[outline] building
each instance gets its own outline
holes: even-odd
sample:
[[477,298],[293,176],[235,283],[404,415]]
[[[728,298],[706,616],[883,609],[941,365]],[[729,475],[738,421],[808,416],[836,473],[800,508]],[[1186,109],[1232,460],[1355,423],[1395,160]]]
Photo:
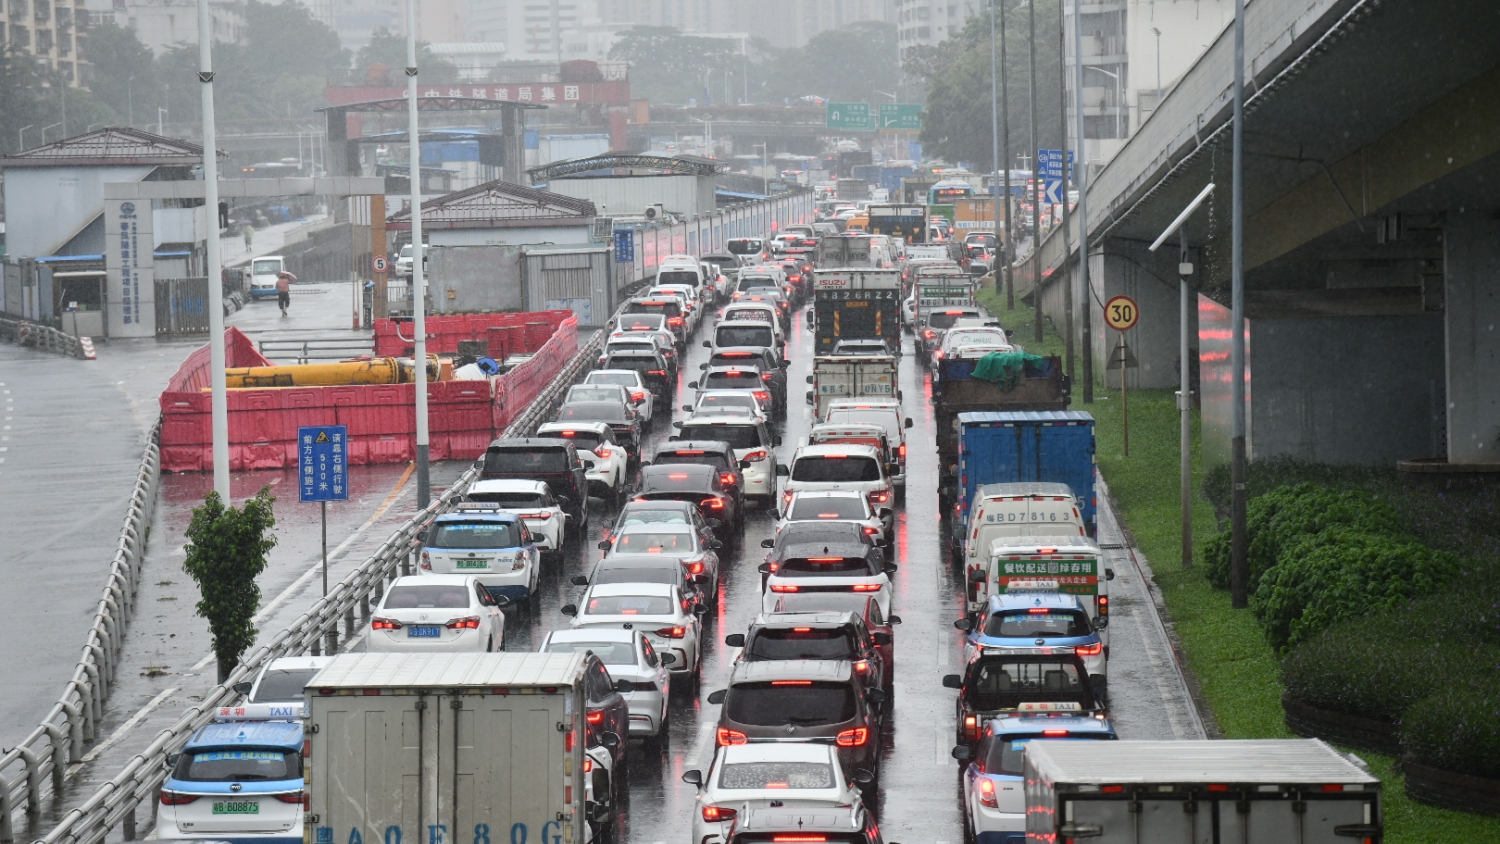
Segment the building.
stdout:
[[557,162],[528,170],[531,181],[554,193],[584,200],[601,209],[601,215],[615,218],[641,216],[647,219],[659,219],[668,216],[690,219],[711,213],[716,207],[715,176],[727,168],[722,162],[693,156],[669,157],[623,153],[612,153],[589,158]]
[[[188,0],[94,0],[90,16],[94,22],[109,20],[121,27],[134,31],[141,43],[159,56],[172,47],[198,43],[198,5]],[[213,0],[209,4],[213,41],[221,43],[239,43],[244,37],[246,22],[243,4]],[[109,2],[108,8],[99,9],[100,2]]]
[[514,60],[547,60],[560,62],[576,57],[565,54],[565,43],[569,33],[577,31],[586,24],[597,24],[597,0],[467,0],[465,34],[462,40],[505,44],[507,58]]
[[987,12],[988,6],[984,0],[893,0],[892,19],[898,29],[898,47],[903,60],[912,48],[923,46],[935,46],[962,30],[970,17]]
[[10,0],[0,5],[0,44],[9,43],[13,51],[33,56],[50,68],[62,74],[74,87],[87,84],[87,64],[81,57],[85,51],[86,33],[89,17],[84,0]]

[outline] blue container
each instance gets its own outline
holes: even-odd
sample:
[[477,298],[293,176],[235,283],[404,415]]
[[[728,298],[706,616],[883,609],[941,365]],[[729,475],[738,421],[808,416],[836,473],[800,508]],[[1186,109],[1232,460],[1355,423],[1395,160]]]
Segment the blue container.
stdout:
[[966,521],[970,503],[978,487],[989,483],[1051,482],[1068,484],[1078,501],[1087,532],[1092,537],[1097,536],[1097,505],[1095,483],[1095,421],[1091,414],[1081,411],[1032,411],[1028,412],[963,412],[957,416],[959,484],[958,519]]

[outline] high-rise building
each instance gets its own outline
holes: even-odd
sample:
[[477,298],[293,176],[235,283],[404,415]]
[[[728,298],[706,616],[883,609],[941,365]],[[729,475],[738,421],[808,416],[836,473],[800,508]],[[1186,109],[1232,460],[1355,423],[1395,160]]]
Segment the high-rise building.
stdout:
[[934,46],[961,31],[969,18],[988,11],[987,0],[893,0],[893,21],[898,27],[898,46],[903,60],[909,50],[918,46]]
[[[186,44],[195,46],[198,42],[198,9],[196,3],[187,3],[180,0],[88,0],[90,21],[96,23],[108,21],[134,32],[142,44],[159,56],[170,48]],[[246,22],[243,4],[229,0],[209,0],[210,20],[214,41],[218,43],[238,43],[243,39]]]
[[84,59],[88,14],[83,0],[6,0],[0,7],[0,43],[8,42],[13,50],[33,56],[50,68],[60,73],[75,87],[87,83],[87,65]]
[[595,0],[602,22],[613,25],[671,26],[693,34],[742,32],[768,41],[777,47],[800,47],[818,33],[859,21],[886,21],[891,19],[892,0]]

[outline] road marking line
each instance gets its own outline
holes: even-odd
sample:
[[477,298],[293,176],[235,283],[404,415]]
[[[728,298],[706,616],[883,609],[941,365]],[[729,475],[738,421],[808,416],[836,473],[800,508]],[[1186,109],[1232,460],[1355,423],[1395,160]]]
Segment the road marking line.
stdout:
[[179,687],[174,686],[163,690],[112,733],[105,741],[97,745],[79,761],[72,764],[69,768],[69,774],[75,772],[84,765],[90,762],[106,749],[112,746],[122,738],[126,732],[132,728],[167,697],[177,691]]
[[716,726],[716,721],[703,724],[700,728],[692,749],[687,759],[692,760],[700,760],[704,758],[704,754],[707,750],[708,741],[713,737]]

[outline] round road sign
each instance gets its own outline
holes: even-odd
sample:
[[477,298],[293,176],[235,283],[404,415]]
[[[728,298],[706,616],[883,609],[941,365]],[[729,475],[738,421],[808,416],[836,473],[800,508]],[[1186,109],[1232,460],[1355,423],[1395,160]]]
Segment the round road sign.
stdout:
[[1139,309],[1135,301],[1127,296],[1119,295],[1111,298],[1105,303],[1104,312],[1106,323],[1115,330],[1123,332],[1135,326],[1139,316]]
[[378,255],[374,257],[372,262],[375,273],[384,273],[388,271],[389,267],[389,262],[386,256],[382,255]]

